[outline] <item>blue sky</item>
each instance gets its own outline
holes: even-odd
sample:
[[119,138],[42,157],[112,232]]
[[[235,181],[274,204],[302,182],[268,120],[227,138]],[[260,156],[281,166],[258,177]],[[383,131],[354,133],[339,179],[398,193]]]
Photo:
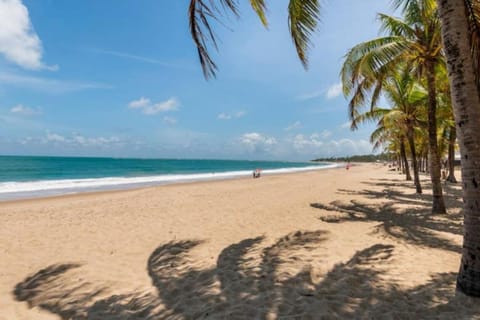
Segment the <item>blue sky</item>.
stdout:
[[268,30],[263,28],[248,6],[248,1],[241,1],[242,19],[226,19],[231,29],[217,26],[216,31],[220,39],[220,53],[213,53],[220,70],[216,79],[207,81],[203,78],[195,49],[188,32],[187,9],[189,0],[162,1],[154,0],[89,0],[75,1],[53,0],[0,0],[0,154],[141,157],[305,160],[320,157],[371,153],[368,137],[373,127],[367,125],[352,133],[347,126],[347,102],[340,93],[339,74],[343,55],[355,44],[378,36],[377,12],[391,13],[389,0],[324,0],[322,23],[314,39],[314,47],[310,54],[310,67],[307,73],[298,60],[288,33],[286,8],[288,0],[269,0],[268,16],[270,24]]

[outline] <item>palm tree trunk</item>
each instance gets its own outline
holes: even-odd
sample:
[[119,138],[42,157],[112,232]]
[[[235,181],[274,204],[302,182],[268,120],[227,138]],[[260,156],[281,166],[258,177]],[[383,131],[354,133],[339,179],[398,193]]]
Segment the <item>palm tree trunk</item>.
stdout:
[[450,129],[449,139],[448,154],[448,160],[449,174],[446,180],[452,183],[457,183],[457,179],[456,179],[454,171],[455,153],[456,130],[456,129],[457,128],[453,127],[451,128]]
[[456,121],[458,139],[460,148],[461,158],[462,181],[464,206],[463,210],[464,218],[464,237],[462,251],[462,259],[459,273],[457,279],[457,289],[467,295],[480,296],[480,168],[478,164],[480,160],[480,91],[475,78],[476,70],[471,56],[470,41],[471,30],[469,29],[466,4],[465,0],[437,0],[439,8],[440,18],[442,22],[442,34],[447,61],[448,70],[451,87],[453,108]]
[[416,193],[420,194],[422,193],[422,189],[419,178],[419,170],[416,155],[416,153],[414,141],[414,133],[412,123],[408,123],[407,126],[407,134],[408,142],[410,146],[411,156],[412,154],[412,160],[414,175],[414,181],[416,188]]
[[430,156],[430,174],[432,185],[433,196],[432,211],[433,214],[446,214],[446,209],[443,196],[441,181],[441,170],[440,159],[438,149],[437,134],[436,111],[437,104],[436,100],[435,65],[434,61],[425,61],[426,66],[426,70],[428,94],[428,137]]
[[425,154],[425,173],[428,174],[429,174],[429,155],[428,150]]
[[412,180],[409,168],[408,159],[407,161],[405,146],[404,137],[402,137],[401,140],[400,145],[402,161],[404,164],[406,179],[407,181],[411,181]]

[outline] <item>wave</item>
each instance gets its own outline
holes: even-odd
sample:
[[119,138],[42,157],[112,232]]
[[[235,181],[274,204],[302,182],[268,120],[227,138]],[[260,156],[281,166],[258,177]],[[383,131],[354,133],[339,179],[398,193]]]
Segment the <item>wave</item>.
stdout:
[[[45,180],[21,182],[4,182],[0,183],[0,199],[14,199],[66,194],[93,191],[127,189],[137,187],[199,181],[228,179],[251,176],[252,170],[242,170],[239,171],[185,174],[171,174],[151,176],[91,178],[78,179]],[[289,173],[333,168],[338,167],[338,164],[329,164],[327,165],[315,165],[303,167],[271,169],[262,170],[262,174],[274,174]]]

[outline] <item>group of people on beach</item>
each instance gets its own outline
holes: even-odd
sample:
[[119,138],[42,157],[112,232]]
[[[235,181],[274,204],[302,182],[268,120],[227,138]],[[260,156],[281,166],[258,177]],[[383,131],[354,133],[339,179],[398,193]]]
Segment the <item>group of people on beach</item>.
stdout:
[[256,178],[260,178],[261,174],[261,169],[258,168],[254,170],[253,172],[253,176],[254,180]]

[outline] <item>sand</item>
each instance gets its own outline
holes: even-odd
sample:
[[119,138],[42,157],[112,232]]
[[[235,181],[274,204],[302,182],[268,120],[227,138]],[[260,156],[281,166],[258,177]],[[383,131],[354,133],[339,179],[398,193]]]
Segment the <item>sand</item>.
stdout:
[[245,179],[184,184],[125,191],[99,193],[0,203],[0,319],[311,319],[334,318],[379,319],[463,319],[480,318],[480,307],[476,300],[455,293],[455,275],[459,266],[462,226],[460,185],[445,185],[449,213],[445,216],[429,215],[430,196],[427,176],[422,176],[426,194],[416,196],[413,184],[381,164],[354,165],[350,170],[336,169]]

